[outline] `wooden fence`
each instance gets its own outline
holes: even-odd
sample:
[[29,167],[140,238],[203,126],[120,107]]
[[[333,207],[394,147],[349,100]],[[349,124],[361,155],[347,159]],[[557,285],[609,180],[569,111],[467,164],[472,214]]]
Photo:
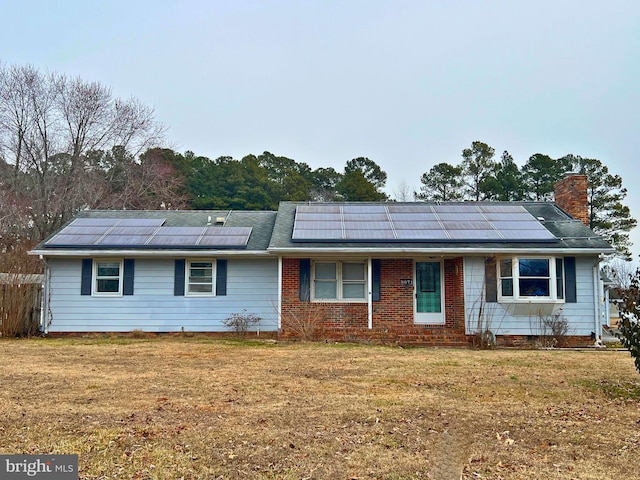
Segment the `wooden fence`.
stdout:
[[41,284],[35,283],[29,283],[27,284],[0,284],[0,335],[5,336],[27,336],[37,334],[39,330],[40,318],[42,306],[42,300],[43,288]]

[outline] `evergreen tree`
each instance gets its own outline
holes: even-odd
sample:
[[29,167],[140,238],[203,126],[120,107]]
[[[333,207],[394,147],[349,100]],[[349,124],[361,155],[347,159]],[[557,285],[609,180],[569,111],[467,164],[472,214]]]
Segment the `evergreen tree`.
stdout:
[[489,179],[496,176],[497,162],[494,160],[495,150],[484,142],[474,141],[470,148],[464,149],[462,153],[462,166],[467,188],[467,195],[469,199],[478,201],[491,196],[491,190],[496,184]]
[[544,154],[536,153],[529,158],[522,170],[524,183],[526,191],[525,195],[528,199],[538,201],[553,200],[554,184],[561,179],[566,171],[563,162],[552,158]]
[[627,259],[631,259],[629,232],[637,226],[637,220],[632,218],[629,207],[622,204],[627,194],[627,189],[622,186],[622,178],[618,175],[610,174],[608,168],[598,159],[588,159],[571,155],[562,159],[571,171],[587,176],[588,186],[589,218],[589,225],[592,230],[603,237],[613,245],[619,253]]
[[462,188],[464,184],[461,166],[453,166],[446,163],[439,163],[423,174],[421,178],[421,191],[416,195],[417,199],[425,201],[454,201],[462,199],[463,195]]
[[512,156],[505,150],[502,155],[496,174],[496,181],[497,185],[495,199],[501,201],[518,201],[524,199],[524,189],[522,181],[522,174],[518,166],[514,161]]

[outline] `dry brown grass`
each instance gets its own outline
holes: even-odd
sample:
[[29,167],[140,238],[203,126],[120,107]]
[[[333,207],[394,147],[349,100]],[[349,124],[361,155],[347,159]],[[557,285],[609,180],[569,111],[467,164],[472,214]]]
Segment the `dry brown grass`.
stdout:
[[640,466],[640,380],[626,351],[546,351],[415,349],[345,345],[258,343],[195,338],[112,339],[53,339],[7,340],[0,341],[0,453],[78,453],[82,479],[245,479],[364,479],[463,478],[518,479],[547,478],[585,479],[632,478]]

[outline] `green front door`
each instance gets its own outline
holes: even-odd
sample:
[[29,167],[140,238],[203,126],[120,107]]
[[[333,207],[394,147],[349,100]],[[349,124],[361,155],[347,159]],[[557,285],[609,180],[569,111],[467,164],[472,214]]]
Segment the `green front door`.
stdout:
[[443,304],[442,275],[442,266],[441,262],[415,262],[415,290],[414,317],[415,323],[438,324],[444,323]]

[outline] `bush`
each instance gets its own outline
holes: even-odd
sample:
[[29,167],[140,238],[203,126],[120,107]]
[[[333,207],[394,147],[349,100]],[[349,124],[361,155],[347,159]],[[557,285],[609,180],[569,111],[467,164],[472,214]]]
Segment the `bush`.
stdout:
[[640,268],[631,276],[630,285],[624,289],[619,289],[620,297],[622,301],[619,306],[621,317],[618,326],[619,333],[615,333],[623,346],[628,349],[634,360],[635,367],[640,373],[640,324],[638,320],[640,317],[640,287]]
[[234,313],[222,321],[228,327],[233,329],[235,333],[241,336],[245,336],[250,327],[258,324],[261,320],[261,318],[251,313],[247,313],[247,309],[243,309],[242,313]]
[[282,314],[282,330],[303,341],[318,341],[323,337],[324,331],[324,327],[327,318],[326,305],[312,302],[305,302],[295,309],[290,309],[285,313]]

